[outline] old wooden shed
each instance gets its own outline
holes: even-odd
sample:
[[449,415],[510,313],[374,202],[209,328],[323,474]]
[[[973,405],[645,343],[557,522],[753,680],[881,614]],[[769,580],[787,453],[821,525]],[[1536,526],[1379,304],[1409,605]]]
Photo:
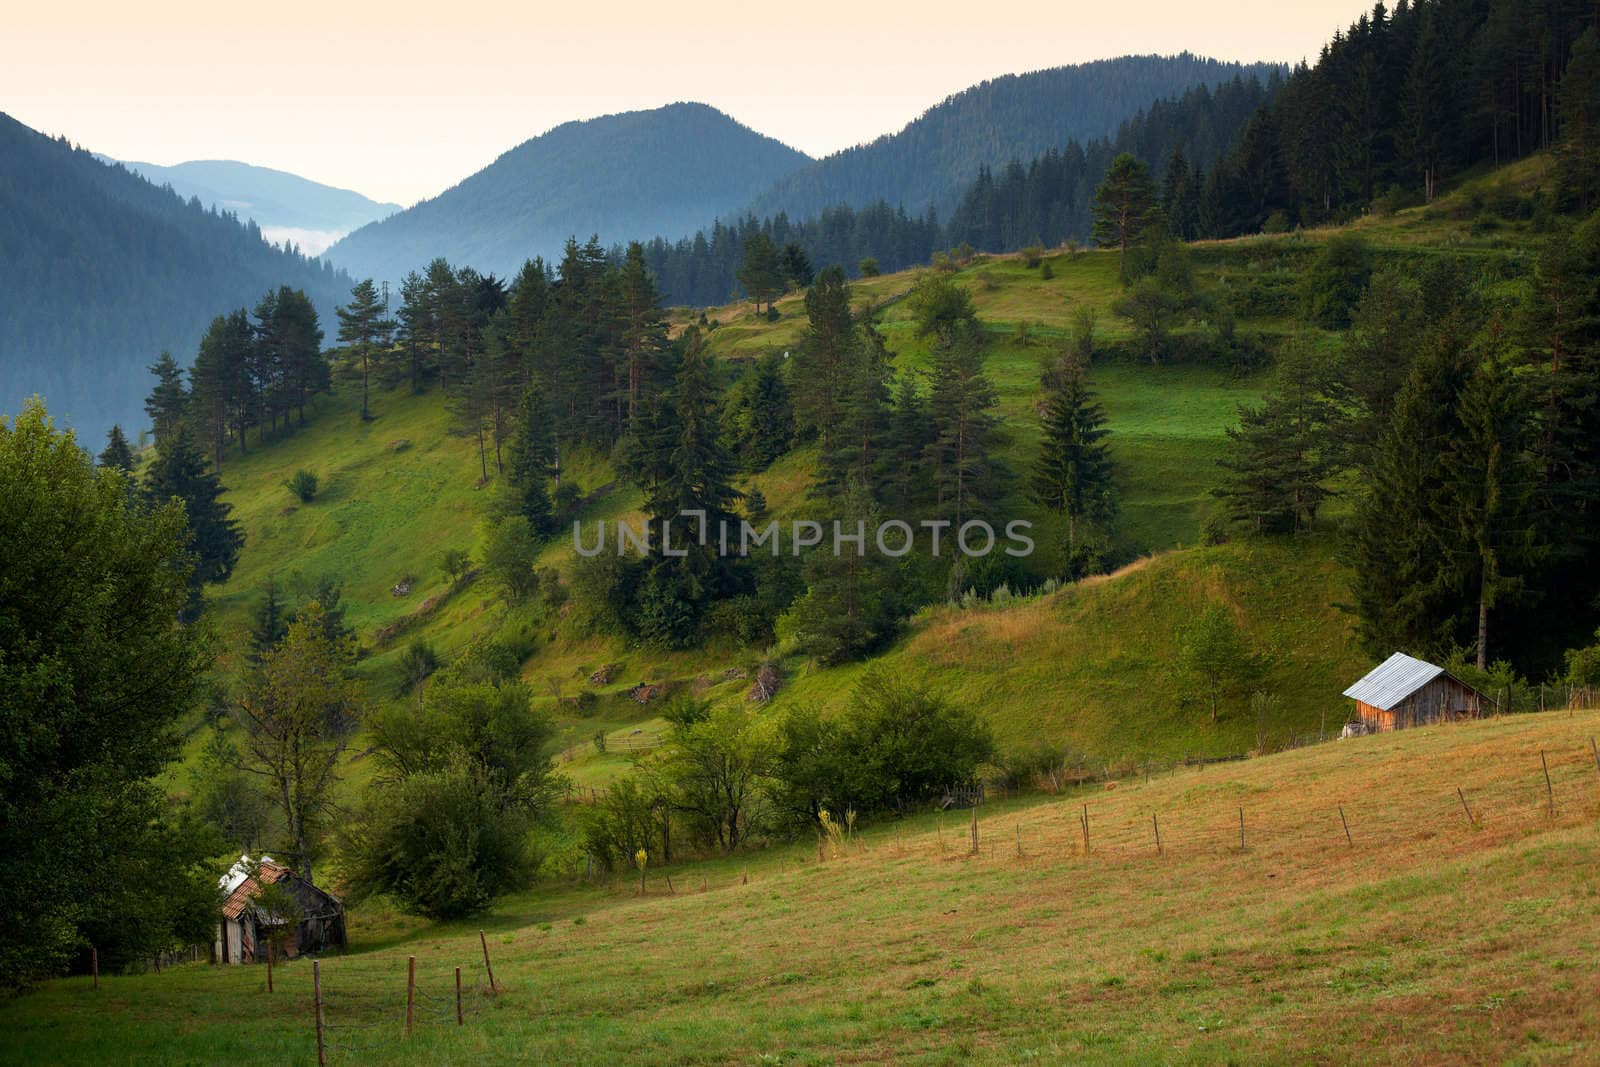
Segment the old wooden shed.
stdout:
[[[225,896],[221,905],[218,937],[213,949],[215,962],[229,964],[254,962],[265,958],[265,945],[269,939],[279,943],[285,956],[320,952],[332,947],[345,948],[346,940],[343,902],[266,856],[256,862],[243,855],[218,883]],[[279,914],[260,900],[263,885],[277,885],[285,891],[297,914]]]
[[1346,690],[1344,695],[1355,700],[1355,718],[1369,731],[1385,731],[1465,718],[1474,718],[1497,707],[1494,700],[1451,675],[1442,667],[1397,652]]

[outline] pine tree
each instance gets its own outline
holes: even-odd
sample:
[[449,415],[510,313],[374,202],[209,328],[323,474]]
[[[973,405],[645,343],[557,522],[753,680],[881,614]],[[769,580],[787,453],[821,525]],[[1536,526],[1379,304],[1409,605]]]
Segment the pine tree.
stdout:
[[759,313],[762,303],[770,306],[783,289],[783,273],[778,254],[769,235],[757,230],[744,239],[743,263],[738,272],[738,279]]
[[114,424],[108,433],[107,447],[98,456],[98,463],[101,468],[119,470],[125,473],[131,473],[134,468],[134,458],[120,425]]
[[634,241],[628,247],[620,278],[620,294],[623,318],[622,341],[627,368],[627,414],[629,421],[633,418],[643,390],[659,384],[655,379],[667,341],[666,324],[659,305],[659,296],[644,260],[642,245]]
[[824,492],[838,492],[848,482],[855,482],[877,497],[881,488],[884,458],[882,451],[889,407],[890,356],[882,335],[868,323],[857,327],[853,356],[847,368],[838,405],[839,415],[838,432],[830,446],[823,449],[819,458],[819,488]]
[[1573,43],[1568,64],[1561,80],[1559,94],[1559,111],[1561,122],[1561,141],[1557,148],[1558,176],[1563,191],[1577,199],[1580,212],[1587,213],[1600,199],[1600,34],[1592,25]]
[[436,371],[439,343],[437,294],[431,283],[434,275],[425,276],[412,271],[401,282],[402,305],[398,315],[401,350],[404,356],[412,392],[421,393],[428,378]]
[[871,541],[880,523],[869,489],[857,482],[850,482],[834,499],[834,517],[846,534],[864,533],[868,543],[862,552],[847,543],[837,555],[826,542],[806,558],[804,571],[806,592],[793,609],[796,635],[806,652],[825,665],[833,665],[863,658],[892,640],[897,631],[899,614],[895,590],[894,560],[877,552]]
[[1456,526],[1455,538],[1464,549],[1460,564],[1476,582],[1476,663],[1480,671],[1488,666],[1490,612],[1519,596],[1540,556],[1532,507],[1535,477],[1525,446],[1527,409],[1519,386],[1510,374],[1499,351],[1491,350],[1460,394],[1459,419],[1463,432],[1454,440],[1443,465],[1449,492],[1449,515],[1440,517]]
[[1363,472],[1347,551],[1358,633],[1368,653],[1382,656],[1403,649],[1422,655],[1448,653],[1465,634],[1460,591],[1470,586],[1472,576],[1464,574],[1453,528],[1444,517],[1451,514],[1445,457],[1452,443],[1463,435],[1460,398],[1471,375],[1471,361],[1453,331],[1444,330],[1427,339]]
[[1064,515],[1068,525],[1067,547],[1069,560],[1077,557],[1080,522],[1103,522],[1115,512],[1115,490],[1113,464],[1106,443],[1105,415],[1088,386],[1086,370],[1082,364],[1069,358],[1055,376],[1059,384],[1048,386],[1042,421],[1042,442],[1033,468],[1032,487],[1034,499],[1048,510]]
[[163,351],[156,363],[149,366],[150,373],[156,377],[157,383],[145,401],[145,410],[150,419],[154,437],[158,446],[187,414],[190,399],[184,384],[182,371],[170,353]]
[[1126,257],[1129,246],[1139,241],[1150,227],[1161,220],[1157,189],[1145,164],[1129,153],[1122,153],[1113,160],[1095,194],[1093,202],[1093,237],[1100,246],[1119,248],[1119,275],[1126,281]]
[[1414,172],[1421,177],[1425,201],[1432,202],[1446,151],[1453,141],[1452,125],[1461,109],[1451,95],[1452,80],[1445,51],[1447,44],[1439,30],[1435,6],[1423,8],[1422,24],[1405,78],[1399,139],[1402,148],[1409,157]]
[[286,634],[290,620],[287,607],[274,576],[269,576],[260,601],[254,612],[250,636],[248,659],[251,667],[259,669],[266,654],[278,645]]
[[822,270],[805,296],[808,328],[791,360],[790,386],[797,417],[801,425],[817,434],[824,454],[832,451],[843,415],[844,397],[858,357],[859,340],[849,302],[849,289],[842,269],[835,266]]
[[186,549],[195,564],[190,578],[191,589],[196,598],[202,585],[227,581],[245,539],[239,524],[229,517],[232,507],[220,499],[223,489],[217,475],[208,471],[208,464],[195,446],[185,423],[179,423],[165,444],[158,447],[157,457],[146,472],[145,491],[152,501],[162,504],[175,499],[184,505],[188,526]]
[[719,550],[722,529],[738,530],[737,519],[731,509],[739,495],[730,482],[735,464],[722,443],[719,416],[721,404],[698,330],[691,329],[684,339],[684,347],[668,405],[661,405],[660,433],[651,443],[656,449],[666,446],[666,464],[651,456],[646,462],[657,467],[645,504],[658,538],[667,522],[672,525],[670,552],[667,547],[641,564],[644,573],[639,584],[638,623],[642,638],[657,647],[684,648],[695,642],[701,618],[710,605],[739,591],[734,561]]
[[[295,407],[299,423],[305,424],[305,407],[313,396],[331,389],[331,374],[327,359],[322,350],[323,333],[314,305],[304,292],[283,286],[277,291],[271,328],[279,349],[282,368],[280,403],[287,422],[288,408]],[[375,356],[386,352],[391,340],[394,323],[386,319],[380,320]]]
[[886,474],[884,501],[896,508],[906,510],[923,503],[929,495],[926,456],[932,441],[932,426],[925,399],[919,391],[917,377],[903,370],[898,377],[884,445]]
[[371,419],[369,400],[370,368],[377,352],[388,348],[394,324],[388,317],[374,282],[369,278],[357,283],[352,289],[350,303],[337,309],[340,325],[338,336],[340,342],[349,347],[361,368],[363,394],[362,399],[361,420],[366,421]]
[[1287,349],[1262,404],[1240,408],[1240,427],[1228,429],[1228,453],[1220,463],[1227,475],[1215,494],[1224,501],[1229,519],[1263,533],[1291,533],[1312,529],[1318,510],[1332,492],[1327,483],[1345,464],[1348,439],[1345,391],[1336,367],[1327,356],[1301,343]]
[[220,470],[227,441],[231,434],[238,442],[241,454],[246,451],[245,434],[254,417],[256,392],[252,366],[254,339],[247,312],[241,309],[229,314],[215,317],[201,342],[195,362],[190,371],[190,407],[198,422],[198,427],[212,447],[214,464]]
[[957,527],[985,508],[991,497],[994,471],[989,455],[995,423],[992,411],[997,399],[994,387],[985,371],[980,331],[971,325],[934,351],[929,407],[933,438],[927,450],[938,495],[939,512],[950,516]]
[[559,452],[542,392],[536,384],[524,392],[519,408],[511,447],[510,480],[518,491],[519,509],[535,536],[547,536],[554,532],[556,518],[548,490],[548,481],[556,475],[559,465]]

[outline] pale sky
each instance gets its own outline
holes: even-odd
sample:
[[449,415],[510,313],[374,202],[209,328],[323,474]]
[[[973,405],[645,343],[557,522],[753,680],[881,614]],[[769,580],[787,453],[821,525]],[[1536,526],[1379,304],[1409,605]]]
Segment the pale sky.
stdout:
[[1239,0],[1223,5],[1181,0],[1042,0],[986,6],[897,0],[667,3],[614,0],[541,5],[458,0],[411,13],[403,5],[283,0],[261,5],[90,0],[77,4],[12,3],[0,27],[0,108],[27,125],[115,157],[164,164],[223,157],[268,166],[405,205],[438,193],[515,145],[564,121],[688,100],[704,102],[815,157],[893,131],[947,95],[989,77],[1125,54],[1189,52],[1242,61],[1311,59],[1334,32],[1371,7],[1367,0]]

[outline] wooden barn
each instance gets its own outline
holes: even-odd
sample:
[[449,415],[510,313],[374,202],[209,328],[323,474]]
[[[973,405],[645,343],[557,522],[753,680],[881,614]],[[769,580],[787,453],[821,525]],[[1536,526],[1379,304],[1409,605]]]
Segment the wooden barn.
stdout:
[[[218,937],[213,949],[215,962],[227,964],[249,963],[264,959],[267,939],[277,940],[286,956],[320,952],[332,947],[345,948],[346,940],[343,904],[339,899],[309,883],[288,868],[264,856],[258,863],[243,855],[218,883],[225,896],[221,906]],[[258,902],[263,884],[280,886],[293,899],[299,916],[280,916]],[[292,937],[286,928],[294,922]]]
[[1449,674],[1441,667],[1397,652],[1343,693],[1355,701],[1355,718],[1350,726],[1361,726],[1352,732],[1379,732],[1465,718],[1474,718],[1498,706],[1494,700]]

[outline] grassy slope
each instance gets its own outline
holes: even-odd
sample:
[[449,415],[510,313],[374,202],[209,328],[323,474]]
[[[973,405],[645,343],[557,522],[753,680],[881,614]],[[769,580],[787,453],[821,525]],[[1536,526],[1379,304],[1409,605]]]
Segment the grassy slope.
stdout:
[[[323,965],[333,1062],[472,1062],[903,1062],[1287,1063],[1574,1062],[1590,1056],[1600,1029],[1600,982],[1592,963],[1600,947],[1600,786],[1588,744],[1600,714],[1556,712],[1343,741],[1241,763],[1186,770],[1074,796],[992,804],[981,809],[982,854],[970,856],[962,813],[869,828],[857,849],[823,865],[805,844],[672,869],[674,896],[658,870],[642,900],[635,884],[547,889],[505,901],[485,922],[501,996],[482,995],[477,924],[417,928],[363,911],[354,917],[355,953]],[[0,1004],[0,1060],[11,1062],[312,1062],[310,968],[299,962],[279,969],[269,997],[262,968],[179,967],[160,975],[55,981],[28,998]],[[415,955],[421,990],[416,1037],[400,1040],[406,955]],[[463,967],[470,1019],[457,1029],[447,1001],[453,967]],[[1549,753],[1556,817],[1546,815],[1540,751]],[[1081,855],[1080,803],[1089,811],[1093,852]],[[1454,791],[1461,786],[1481,826],[1470,827]],[[1158,816],[1165,854],[1155,855],[1151,817]],[[1247,850],[1238,849],[1239,809],[1247,822]]]
[[[1235,698],[1218,727],[1172,666],[1173,632],[1210,591],[1230,600],[1270,666],[1262,685],[1283,698],[1268,731],[1272,738],[1314,730],[1339,710],[1339,683],[1362,665],[1349,640],[1347,618],[1329,606],[1344,598],[1327,540],[1297,545],[1194,548],[1224,437],[1239,404],[1258,396],[1261,383],[1198,367],[1110,363],[1096,367],[1094,382],[1108,413],[1123,486],[1124,540],[1131,548],[1164,554],[1139,573],[1012,608],[926,611],[885,659],[896,668],[980,704],[1008,744],[1070,740],[1098,759],[1241,750],[1255,744],[1257,728]],[[301,588],[325,572],[343,578],[350,619],[370,647],[375,633],[445,591],[437,560],[447,547],[472,547],[492,486],[480,490],[474,443],[448,435],[449,415],[438,395],[378,394],[376,422],[361,424],[347,386],[294,438],[230,461],[224,476],[250,536],[235,576],[219,595],[225,646],[236,650],[248,627],[249,610],[268,574]],[[1108,312],[1118,290],[1112,253],[1052,256],[1053,279],[1045,280],[1014,257],[985,257],[959,274],[990,331],[989,369],[1000,394],[1004,458],[1015,473],[1024,471],[1034,448],[1038,366],[1078,305],[1097,309],[1103,339],[1124,340],[1128,326]],[[581,784],[601,784],[627,766],[615,752],[602,756],[586,743],[597,732],[621,738],[652,727],[652,710],[627,700],[626,690],[641,681],[695,683],[712,698],[737,700],[744,686],[722,678],[728,666],[751,666],[757,651],[715,647],[680,656],[628,648],[616,640],[574,636],[557,625],[540,633],[541,647],[523,671],[544,699],[594,690],[601,699],[581,718],[559,703],[570,775]],[[1471,179],[1432,205],[1357,224],[1378,247],[1405,252],[1438,248],[1469,252],[1515,247],[1512,233],[1471,234],[1472,202],[1507,182],[1520,189],[1539,181],[1537,162]],[[392,660],[412,637],[424,638],[448,656],[474,638],[516,622],[482,583],[469,585],[401,639],[370,649],[363,668],[380,696],[390,687]],[[804,330],[803,300],[795,294],[779,302],[780,320],[770,324],[743,304],[708,312],[721,325],[708,336],[715,355],[734,362],[792,348]],[[928,356],[899,303],[915,276],[905,272],[856,283],[856,301],[874,306],[902,372],[925,368]],[[1328,236],[1321,232],[1207,245],[1199,255],[1201,281],[1241,277]],[[754,479],[780,517],[800,506],[815,456],[802,448]],[[790,655],[794,698],[839,700],[857,669],[821,671]],[[588,507],[584,519],[638,519],[639,494],[622,486]],[[281,481],[302,465],[318,472],[326,488],[315,503],[294,509]],[[589,491],[613,481],[602,457],[579,456],[568,470]],[[1287,320],[1242,319],[1240,330],[1282,336],[1294,328]],[[592,686],[587,676],[606,662],[622,665],[610,685]],[[547,550],[545,561],[562,567],[573,557],[564,540]],[[393,598],[388,588],[407,574],[418,579],[409,597]],[[1016,488],[1001,510],[1028,515],[1033,511]]]
[[[1107,578],[1089,580],[1012,606],[969,609],[944,606],[922,612],[909,638],[870,665],[902,677],[915,677],[955,700],[983,709],[1005,749],[1025,749],[1042,742],[1068,743],[1101,760],[1175,759],[1188,754],[1225,755],[1285,743],[1289,733],[1316,734],[1325,722],[1337,730],[1347,711],[1341,691],[1365,666],[1350,640],[1350,619],[1332,605],[1344,588],[1342,573],[1324,552],[1304,546],[1247,542],[1148,557]],[[1177,630],[1214,599],[1230,606],[1265,667],[1254,685],[1283,699],[1258,739],[1257,726],[1238,691],[1224,694],[1218,724],[1210,722],[1209,694],[1177,666]],[[823,699],[862,668],[816,672],[796,680],[790,699]]]

